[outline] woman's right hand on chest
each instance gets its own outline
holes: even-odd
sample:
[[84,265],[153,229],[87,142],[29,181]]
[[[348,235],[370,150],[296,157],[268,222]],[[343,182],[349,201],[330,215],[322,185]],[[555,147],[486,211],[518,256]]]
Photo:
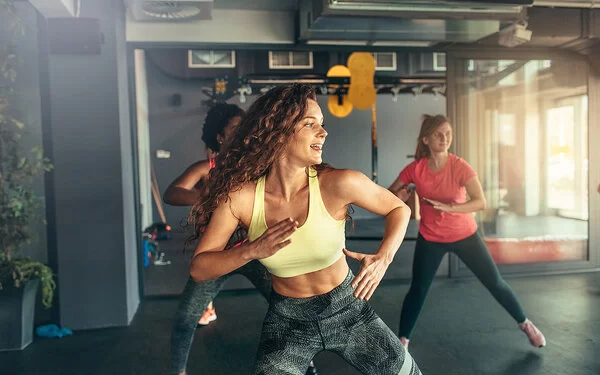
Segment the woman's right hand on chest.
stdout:
[[247,256],[251,259],[261,259],[269,257],[273,255],[278,251],[291,243],[290,237],[295,231],[297,229],[298,223],[290,218],[288,218],[281,221],[269,228],[259,237],[248,245]]

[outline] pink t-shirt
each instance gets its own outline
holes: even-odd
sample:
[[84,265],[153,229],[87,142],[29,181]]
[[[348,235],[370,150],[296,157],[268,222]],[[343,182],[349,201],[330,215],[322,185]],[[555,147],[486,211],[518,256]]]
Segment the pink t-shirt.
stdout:
[[455,242],[467,238],[476,232],[477,226],[472,213],[453,213],[443,212],[424,202],[422,198],[427,198],[444,203],[460,204],[466,202],[466,190],[465,185],[467,181],[476,176],[475,172],[467,162],[453,154],[449,154],[448,160],[444,167],[439,172],[432,172],[428,165],[428,158],[423,158],[409,164],[400,172],[399,177],[404,184],[414,183],[420,199],[420,211],[421,217],[419,231],[427,241],[445,243]]

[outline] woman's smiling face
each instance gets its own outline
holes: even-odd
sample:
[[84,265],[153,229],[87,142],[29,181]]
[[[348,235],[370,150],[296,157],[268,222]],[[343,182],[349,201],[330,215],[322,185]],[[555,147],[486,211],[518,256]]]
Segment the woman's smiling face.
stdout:
[[305,167],[322,163],[322,151],[325,140],[328,134],[323,125],[323,115],[320,107],[316,101],[309,99],[306,113],[304,117],[295,127],[295,131],[290,143],[285,152],[285,158],[292,160],[296,160]]

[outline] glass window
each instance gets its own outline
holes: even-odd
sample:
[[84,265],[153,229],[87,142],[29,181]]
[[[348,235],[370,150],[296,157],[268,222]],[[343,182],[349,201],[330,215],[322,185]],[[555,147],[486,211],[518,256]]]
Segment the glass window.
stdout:
[[235,51],[225,50],[227,51],[215,50],[188,50],[188,67],[193,68],[235,68]]
[[446,71],[447,68],[446,63],[446,54],[444,53],[433,53],[433,70],[436,71]]
[[376,66],[376,70],[381,71],[396,71],[396,53],[392,52],[377,52],[372,54],[374,55]]
[[588,158],[587,135],[588,128],[587,67],[584,63],[558,60],[458,60],[460,71],[457,94],[456,153],[467,160],[477,172],[483,187],[488,207],[477,215],[479,227],[495,261],[503,264],[588,260]]
[[309,66],[312,64],[311,61],[310,57],[311,57],[309,53],[303,52],[305,53],[292,53],[292,65],[297,66]]
[[304,51],[269,51],[269,69],[313,69],[313,59],[312,52]]

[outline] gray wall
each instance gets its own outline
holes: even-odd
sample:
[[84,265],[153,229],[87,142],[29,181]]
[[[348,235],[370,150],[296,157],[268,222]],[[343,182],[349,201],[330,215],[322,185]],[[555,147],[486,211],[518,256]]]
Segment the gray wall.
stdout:
[[50,55],[50,67],[51,124],[54,170],[54,185],[50,189],[57,208],[55,212],[61,324],[73,329],[81,329],[128,325],[139,303],[136,259],[140,251],[136,250],[134,212],[130,126],[127,93],[127,79],[124,35],[123,4],[117,0],[106,0],[99,2],[84,2],[81,17],[99,18],[105,41],[100,55]]
[[125,258],[126,297],[127,303],[127,321],[130,322],[133,318],[140,301],[138,261],[141,252],[136,251],[138,231],[134,208],[137,204],[134,192],[135,187],[134,160],[132,150],[133,145],[130,106],[127,52],[127,45],[125,33],[125,10],[118,6],[116,18],[116,47],[118,90],[118,100],[121,159],[121,167],[123,210],[124,241],[123,254]]
[[[169,184],[191,164],[199,160],[207,159],[201,138],[202,132],[202,125],[208,109],[201,101],[208,99],[201,91],[202,86],[196,81],[187,81],[170,78],[157,69],[150,59],[146,59],[148,99],[148,116],[150,139],[150,154],[155,170],[161,196]],[[190,208],[164,205],[165,215],[168,222],[177,230],[180,222],[187,214]],[[177,93],[182,95],[182,104],[179,108],[168,105],[170,96]],[[156,159],[156,152],[159,149],[171,151],[171,159]],[[154,201],[154,221],[161,221]]]

